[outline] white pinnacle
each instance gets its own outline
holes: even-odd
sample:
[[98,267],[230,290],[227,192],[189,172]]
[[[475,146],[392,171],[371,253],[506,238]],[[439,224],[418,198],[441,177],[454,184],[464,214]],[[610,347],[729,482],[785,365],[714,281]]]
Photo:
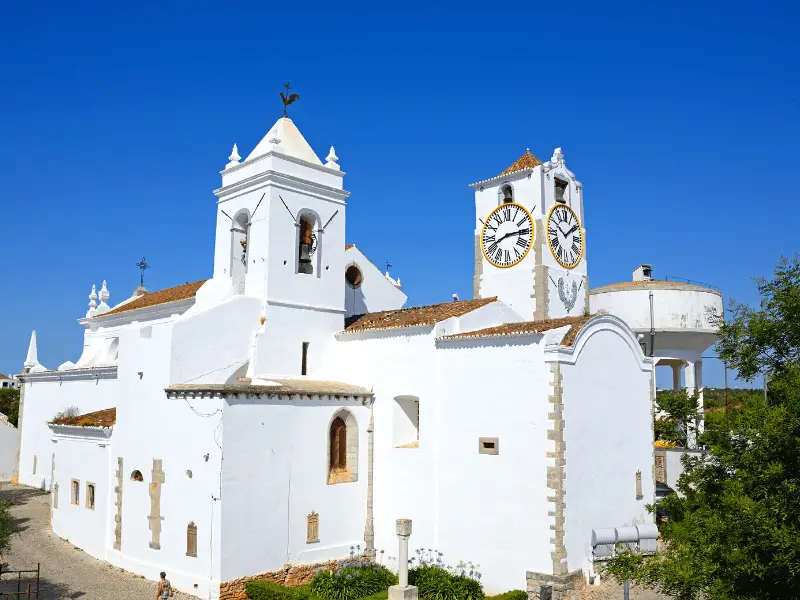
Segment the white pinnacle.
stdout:
[[96,300],[98,296],[96,292],[96,286],[93,284],[91,292],[89,296],[90,300],[89,304],[89,309],[86,314],[86,318],[90,318],[94,316],[97,312],[97,305]]
[[31,335],[27,356],[23,366],[26,368],[31,368],[39,364],[38,361],[38,353],[37,348],[36,333],[34,329]]
[[228,157],[230,162],[228,163],[227,167],[230,167],[239,164],[241,158],[238,152],[237,144],[234,144],[231,155]]
[[328,156],[326,158],[326,162],[325,166],[330,169],[339,170],[338,160],[339,160],[336,154],[333,146],[331,146]]
[[97,309],[97,314],[103,314],[109,311],[111,307],[106,303],[110,296],[110,294],[107,289],[106,282],[104,279],[99,295],[100,303]]

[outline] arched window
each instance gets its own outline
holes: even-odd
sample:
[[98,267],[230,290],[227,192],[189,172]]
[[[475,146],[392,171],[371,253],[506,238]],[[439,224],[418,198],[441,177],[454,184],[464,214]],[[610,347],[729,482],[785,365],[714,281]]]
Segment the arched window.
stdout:
[[328,462],[329,466],[328,477],[328,484],[334,484],[357,481],[358,463],[358,427],[354,416],[348,411],[343,409],[337,412],[330,423],[328,434]]
[[567,182],[558,178],[555,178],[555,198],[556,202],[563,203],[568,203],[569,197],[569,187]]
[[131,475],[130,480],[131,478],[131,481],[143,482],[143,477],[142,473],[138,470],[134,470]]
[[313,274],[313,267],[312,258],[316,250],[316,235],[314,231],[315,223],[314,215],[307,214],[300,217],[299,228],[299,237],[298,250],[299,262],[298,273]]
[[234,288],[237,293],[244,293],[245,276],[248,268],[248,238],[250,217],[248,212],[244,210],[235,215],[231,228],[231,264],[230,271],[234,284]]
[[346,446],[346,426],[344,420],[340,417],[336,417],[331,425],[330,432],[330,471],[334,472],[346,470],[347,465]]
[[510,185],[506,185],[501,188],[502,196],[502,203],[509,203],[514,202],[513,194],[513,190]]

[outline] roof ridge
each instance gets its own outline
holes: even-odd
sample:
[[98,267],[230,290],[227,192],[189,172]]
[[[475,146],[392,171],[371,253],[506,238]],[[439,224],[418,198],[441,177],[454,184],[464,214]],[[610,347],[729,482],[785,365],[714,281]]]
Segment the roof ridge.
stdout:
[[345,331],[349,332],[372,329],[392,328],[425,325],[432,325],[448,318],[461,316],[478,308],[496,301],[498,297],[494,297],[463,300],[389,310],[352,316],[346,319]]

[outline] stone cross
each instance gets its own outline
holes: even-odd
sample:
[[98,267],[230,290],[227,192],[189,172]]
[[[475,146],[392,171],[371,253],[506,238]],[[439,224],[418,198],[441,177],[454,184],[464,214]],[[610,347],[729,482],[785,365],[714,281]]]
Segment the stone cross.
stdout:
[[396,532],[398,536],[399,544],[398,562],[399,570],[398,585],[389,587],[388,600],[417,600],[418,596],[418,591],[417,587],[408,585],[408,541],[412,531],[412,521],[409,519],[398,519],[396,522]]

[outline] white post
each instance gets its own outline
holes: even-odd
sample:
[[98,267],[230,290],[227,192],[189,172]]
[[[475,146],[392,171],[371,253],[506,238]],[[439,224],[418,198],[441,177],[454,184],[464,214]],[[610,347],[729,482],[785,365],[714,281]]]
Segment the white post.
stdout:
[[390,600],[417,600],[418,596],[418,591],[417,586],[408,586],[408,541],[412,531],[412,521],[409,519],[398,519],[396,522],[396,532],[398,536],[399,545],[398,560],[398,586],[390,586],[388,596]]
[[683,363],[678,362],[671,365],[673,373],[673,390],[677,390],[681,389],[680,378],[680,371]]

